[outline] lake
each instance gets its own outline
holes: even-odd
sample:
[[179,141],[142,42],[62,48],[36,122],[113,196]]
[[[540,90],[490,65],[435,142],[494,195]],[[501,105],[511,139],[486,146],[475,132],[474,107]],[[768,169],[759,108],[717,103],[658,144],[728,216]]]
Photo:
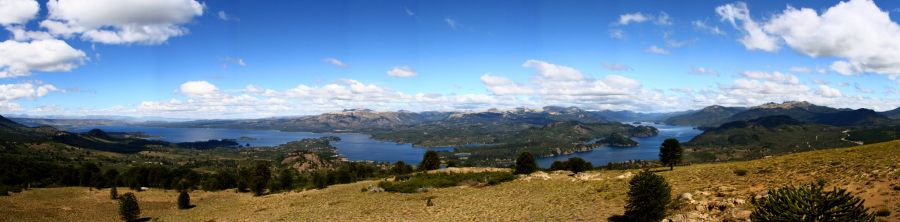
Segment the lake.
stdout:
[[[133,126],[96,126],[92,127],[82,127],[70,130],[74,132],[85,132],[95,127],[108,132],[141,132],[155,139],[171,142],[184,142],[205,141],[213,139],[235,139],[242,145],[249,144],[253,146],[273,146],[307,138],[316,138],[326,136],[338,136],[342,140],[331,144],[337,147],[339,153],[351,160],[368,160],[388,162],[403,161],[409,164],[417,164],[427,150],[451,151],[453,147],[432,148],[420,147],[409,144],[400,144],[371,139],[369,135],[356,133],[328,133],[290,132],[271,130],[228,129],[216,128],[176,128]],[[636,147],[623,148],[599,147],[589,152],[584,152],[567,155],[538,159],[538,164],[542,167],[548,167],[555,160],[563,160],[573,157],[579,157],[591,162],[596,166],[604,165],[608,162],[614,162],[637,159],[651,160],[658,158],[658,150],[659,146],[665,138],[673,137],[685,142],[702,132],[690,127],[660,125],[645,123],[660,129],[659,136],[647,138],[633,138],[641,144]]]
[[640,143],[635,147],[614,147],[604,146],[598,147],[588,152],[582,152],[545,158],[539,158],[537,161],[539,166],[543,168],[549,168],[553,161],[559,160],[562,161],[572,157],[578,157],[590,162],[595,166],[604,166],[609,162],[618,162],[630,160],[658,160],[659,148],[663,141],[668,138],[675,138],[682,142],[686,142],[703,132],[688,126],[678,126],[664,125],[649,123],[642,123],[641,125],[653,126],[659,129],[659,135],[654,137],[642,138],[631,138]]

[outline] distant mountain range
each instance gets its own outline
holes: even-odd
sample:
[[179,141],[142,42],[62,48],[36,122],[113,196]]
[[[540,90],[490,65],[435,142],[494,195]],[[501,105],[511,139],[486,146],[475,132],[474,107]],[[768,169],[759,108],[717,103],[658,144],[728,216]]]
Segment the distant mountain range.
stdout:
[[874,111],[869,109],[840,109],[823,106],[820,106],[803,101],[793,101],[781,103],[769,103],[748,108],[735,107],[710,106],[697,111],[671,117],[664,122],[675,125],[685,125],[696,126],[702,128],[715,128],[723,124],[736,121],[746,121],[764,117],[784,115],[800,121],[838,126],[855,126],[874,125],[895,124],[899,121],[888,117],[894,112],[900,112],[896,110],[880,113]]

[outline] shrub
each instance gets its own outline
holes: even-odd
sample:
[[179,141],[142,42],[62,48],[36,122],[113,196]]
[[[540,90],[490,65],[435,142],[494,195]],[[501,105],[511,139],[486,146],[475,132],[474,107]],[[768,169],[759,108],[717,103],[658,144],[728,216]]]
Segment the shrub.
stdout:
[[649,221],[656,222],[660,221],[665,217],[667,206],[671,199],[671,188],[663,177],[646,170],[637,175],[629,181],[629,187],[627,203],[626,203],[624,216],[630,221],[640,222]]
[[412,166],[406,164],[405,162],[401,161],[397,161],[393,166],[390,171],[394,174],[399,175],[407,174],[413,172]]
[[515,169],[514,174],[529,174],[533,172],[538,170],[538,167],[534,157],[530,152],[524,152],[519,155],[516,161],[515,165]]
[[555,161],[551,164],[550,169],[552,171],[563,170],[567,170],[567,166],[566,166],[565,162],[561,161]]
[[440,158],[437,152],[435,151],[428,151],[424,154],[422,162],[420,163],[419,170],[425,171],[439,169],[440,167]]
[[875,215],[868,213],[868,209],[863,205],[864,201],[854,196],[843,189],[834,188],[832,191],[823,191],[825,183],[821,182],[797,187],[785,187],[771,191],[765,199],[755,202],[755,208],[751,216],[751,220],[763,222],[768,221],[875,221]]
[[890,216],[891,212],[890,210],[886,209],[880,209],[875,212],[875,216],[880,217],[886,217]]
[[515,176],[509,172],[481,172],[479,173],[448,173],[416,174],[403,181],[388,182],[384,181],[378,184],[386,191],[391,192],[412,193],[416,192],[421,188],[440,188],[456,186],[464,184],[494,185],[515,179]]
[[134,221],[138,219],[140,215],[140,210],[137,199],[133,193],[129,192],[122,195],[119,199],[119,213],[122,220],[127,221]]
[[267,163],[260,162],[256,166],[253,172],[252,178],[250,182],[250,188],[254,195],[259,196],[263,195],[265,193],[265,189],[268,184],[272,174]]
[[738,176],[743,176],[747,175],[748,171],[745,169],[736,169],[732,172],[736,173],[734,174]]
[[577,157],[571,157],[573,158],[569,158],[566,162],[567,168],[574,173],[577,173],[587,171],[593,169],[593,167],[591,163]]
[[177,205],[179,209],[187,209],[191,208],[190,199],[189,195],[187,191],[182,190],[179,194],[177,201]]
[[110,198],[114,200],[119,198],[118,194],[117,188],[116,186],[112,186],[110,189]]

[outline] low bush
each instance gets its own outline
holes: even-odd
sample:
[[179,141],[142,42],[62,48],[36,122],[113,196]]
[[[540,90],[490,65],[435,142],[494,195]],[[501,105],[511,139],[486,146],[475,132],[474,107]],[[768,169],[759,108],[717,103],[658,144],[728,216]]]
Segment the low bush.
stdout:
[[875,215],[878,217],[887,217],[891,215],[891,211],[887,209],[881,209],[877,211],[876,210]]
[[765,199],[755,202],[755,208],[751,216],[751,220],[763,222],[770,221],[863,221],[869,222],[875,221],[875,215],[869,213],[862,200],[843,189],[835,188],[831,191],[824,191],[825,182],[820,182],[798,187],[786,187],[771,191]]
[[378,184],[385,190],[389,192],[412,193],[416,192],[421,188],[440,188],[456,186],[465,184],[482,185],[495,185],[503,182],[510,181],[516,178],[511,172],[481,172],[479,173],[436,173],[426,174],[422,173],[409,176],[406,180],[393,182],[384,181]]
[[736,173],[734,174],[738,176],[743,176],[747,175],[748,171],[745,169],[736,169],[732,172]]

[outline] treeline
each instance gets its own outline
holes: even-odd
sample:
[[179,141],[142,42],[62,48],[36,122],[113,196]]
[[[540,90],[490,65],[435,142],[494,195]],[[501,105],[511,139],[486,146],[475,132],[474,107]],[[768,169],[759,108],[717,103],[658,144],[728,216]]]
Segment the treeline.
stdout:
[[125,187],[140,191],[143,187],[152,188],[187,190],[198,189],[212,191],[235,189],[239,192],[252,192],[257,195],[299,189],[324,188],[331,185],[349,183],[364,180],[412,173],[415,169],[401,161],[391,165],[352,162],[330,170],[323,170],[307,173],[300,173],[290,168],[280,168],[268,161],[260,161],[241,167],[224,169],[214,172],[202,173],[187,167],[175,167],[147,164],[136,165],[125,168],[103,167],[91,162],[83,163],[79,165],[62,165],[55,162],[5,157],[0,157],[0,169],[18,169],[0,171],[0,195],[5,195],[9,191],[16,192],[20,190],[35,187],[81,186],[94,188]]

